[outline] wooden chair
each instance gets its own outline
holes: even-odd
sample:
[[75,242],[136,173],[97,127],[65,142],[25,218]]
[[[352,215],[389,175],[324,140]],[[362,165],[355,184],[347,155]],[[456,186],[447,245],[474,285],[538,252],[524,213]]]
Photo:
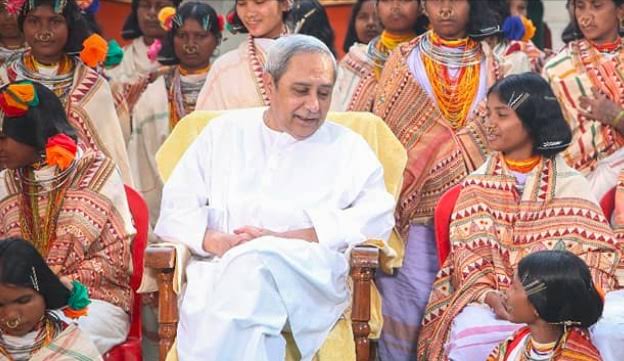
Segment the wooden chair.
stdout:
[[[374,360],[374,355],[369,337],[371,330],[369,323],[371,316],[371,290],[374,273],[382,261],[391,267],[400,266],[401,258],[383,260],[384,256],[378,247],[365,245],[357,247],[352,251],[350,261],[351,268],[350,275],[353,282],[353,299],[351,313],[351,319],[356,350],[356,361]],[[378,156],[384,167],[386,185],[390,192],[398,197],[402,175],[407,159],[406,151],[381,119],[369,113],[332,113],[328,118],[353,129],[366,139]],[[178,320],[177,296],[173,287],[176,258],[176,249],[172,246],[149,246],[146,251],[145,266],[156,271],[158,287],[158,313],[160,344],[160,360],[164,361],[175,340]],[[208,112],[197,112],[179,122],[172,134],[159,151],[156,158],[162,178],[166,181],[177,161],[210,119],[215,117],[220,113]],[[389,243],[402,257],[402,245],[395,233]]]

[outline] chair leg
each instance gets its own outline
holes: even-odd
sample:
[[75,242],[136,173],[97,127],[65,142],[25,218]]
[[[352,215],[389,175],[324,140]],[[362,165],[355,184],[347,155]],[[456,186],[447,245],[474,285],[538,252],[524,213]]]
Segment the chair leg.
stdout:
[[178,320],[177,298],[175,293],[173,290],[173,270],[165,270],[158,273],[159,295],[159,313],[158,317],[159,327],[159,335],[160,339],[159,344],[159,356],[160,361],[165,361],[167,355],[172,346],[176,336]]
[[369,338],[370,331],[370,327],[368,323],[370,319],[370,301],[371,283],[373,275],[373,269],[366,267],[352,267],[351,272],[351,276],[353,280],[353,295],[354,299],[351,317],[356,348],[356,361],[371,361],[371,346]]

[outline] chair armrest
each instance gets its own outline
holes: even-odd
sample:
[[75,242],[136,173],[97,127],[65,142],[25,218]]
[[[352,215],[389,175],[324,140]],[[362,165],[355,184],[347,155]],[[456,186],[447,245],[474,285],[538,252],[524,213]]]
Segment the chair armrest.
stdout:
[[357,246],[351,251],[350,263],[351,267],[350,274],[353,281],[353,297],[351,318],[356,348],[357,361],[370,360],[371,352],[371,346],[369,338],[370,330],[369,322],[371,315],[371,283],[373,279],[375,270],[379,265],[380,252],[378,248],[373,246]]
[[159,246],[151,245],[146,248],[144,261],[145,267],[153,269],[157,272],[157,280],[159,292],[158,304],[159,342],[159,360],[164,361],[176,337],[178,317],[177,297],[173,289],[173,278],[175,269],[176,255],[176,251],[175,247]]

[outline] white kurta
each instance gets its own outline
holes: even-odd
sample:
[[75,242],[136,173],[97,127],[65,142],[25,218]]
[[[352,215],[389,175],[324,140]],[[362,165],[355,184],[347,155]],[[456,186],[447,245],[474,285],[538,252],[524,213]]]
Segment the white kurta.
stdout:
[[[384,187],[382,166],[364,139],[350,130],[334,123],[326,122],[309,138],[298,141],[287,134],[271,130],[262,122],[263,107],[233,112],[211,121],[181,159],[164,188],[161,213],[155,232],[162,238],[181,242],[190,247],[194,256],[186,268],[187,284],[181,304],[178,332],[178,354],[181,360],[283,360],[284,344],[280,334],[287,322],[304,360],[310,360],[320,347],[331,328],[349,305],[350,297],[347,285],[348,271],[347,249],[368,239],[387,239],[394,224],[393,212],[394,200]],[[228,251],[223,258],[214,257],[204,251],[201,245],[206,228],[229,232],[244,225],[263,227],[277,232],[314,227],[320,243],[273,237],[262,237]]]

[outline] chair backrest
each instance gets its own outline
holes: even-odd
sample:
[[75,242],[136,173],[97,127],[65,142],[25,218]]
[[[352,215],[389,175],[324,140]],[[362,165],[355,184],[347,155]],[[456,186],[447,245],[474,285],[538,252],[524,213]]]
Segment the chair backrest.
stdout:
[[617,187],[614,187],[608,191],[602,198],[600,201],[600,205],[605,216],[609,222],[611,219],[615,208],[616,188]]
[[125,190],[130,211],[134,222],[134,226],[137,232],[132,244],[132,251],[133,271],[130,282],[133,293],[133,301],[131,313],[131,325],[128,338],[135,338],[140,339],[142,326],[141,321],[141,312],[142,302],[141,295],[136,292],[140,286],[143,274],[144,264],[144,254],[147,243],[148,236],[149,214],[147,206],[143,198],[137,191],[126,185]]
[[434,224],[436,241],[439,263],[441,267],[450,252],[449,228],[453,211],[461,190],[461,184],[457,184],[445,192],[441,197],[436,206],[434,216]]
[[[377,156],[384,169],[384,178],[387,190],[397,198],[401,190],[404,169],[407,162],[407,151],[382,119],[370,113],[364,112],[332,112],[328,114],[327,119],[349,128],[363,137],[368,143]],[[186,150],[209,122],[226,112],[195,111],[182,119],[173,130],[171,134],[159,149],[155,158],[160,175],[164,182],[168,179],[175,166]],[[396,252],[398,256],[387,260],[382,257],[382,267],[394,268],[401,265],[404,252],[404,244],[394,231],[387,244]]]

